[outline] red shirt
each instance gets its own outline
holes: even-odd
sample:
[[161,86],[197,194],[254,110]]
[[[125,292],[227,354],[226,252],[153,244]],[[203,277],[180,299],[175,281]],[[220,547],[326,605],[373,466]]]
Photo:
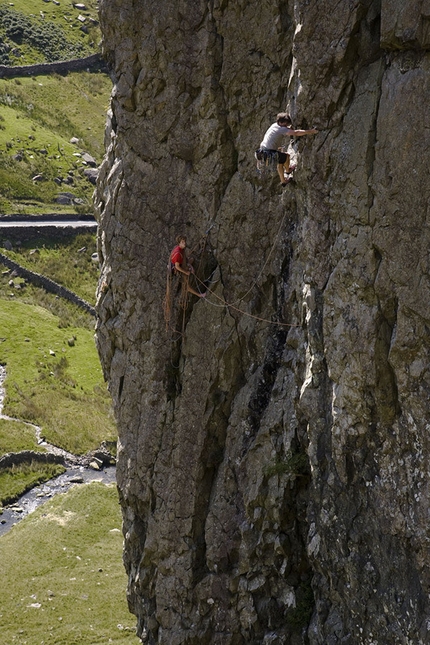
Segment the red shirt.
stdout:
[[173,249],[171,253],[170,260],[174,268],[177,262],[181,267],[183,262],[184,256],[184,249],[181,249],[179,245]]

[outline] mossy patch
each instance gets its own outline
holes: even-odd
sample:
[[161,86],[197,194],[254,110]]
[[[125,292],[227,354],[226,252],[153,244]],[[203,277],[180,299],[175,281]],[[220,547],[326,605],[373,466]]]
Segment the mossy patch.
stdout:
[[310,581],[306,581],[301,584],[296,591],[296,607],[288,612],[287,617],[287,622],[289,625],[298,629],[302,629],[307,626],[308,626],[314,609],[315,603],[313,592]]
[[269,478],[276,475],[282,475],[287,474],[293,476],[304,476],[309,474],[309,464],[307,455],[304,453],[295,453],[293,454],[289,454],[285,459],[279,460],[267,466],[264,471],[265,475]]

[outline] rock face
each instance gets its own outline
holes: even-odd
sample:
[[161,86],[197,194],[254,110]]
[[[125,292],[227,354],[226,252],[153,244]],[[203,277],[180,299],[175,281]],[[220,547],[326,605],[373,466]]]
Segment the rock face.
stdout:
[[[103,267],[99,290],[97,342],[119,424],[118,483],[123,512],[129,604],[143,642],[166,645],[318,644],[325,645],[423,644],[430,642],[428,499],[429,495],[429,231],[428,227],[430,131],[426,120],[430,93],[430,3],[426,0],[343,1],[169,0],[102,0],[100,11],[105,53],[115,84],[106,136],[107,155],[100,170],[96,199]],[[257,176],[253,152],[278,111],[289,110],[296,127],[318,127],[319,134],[292,142],[292,154],[298,165],[294,182],[282,190],[276,176]],[[212,290],[205,301],[190,295],[185,311],[175,291],[168,331],[163,317],[167,261],[177,233],[187,233],[198,276]]]

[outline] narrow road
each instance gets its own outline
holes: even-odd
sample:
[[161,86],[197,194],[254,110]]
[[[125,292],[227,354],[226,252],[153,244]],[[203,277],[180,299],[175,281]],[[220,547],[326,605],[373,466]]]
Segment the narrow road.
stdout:
[[25,228],[54,227],[63,228],[67,227],[78,228],[87,228],[91,229],[97,227],[97,221],[87,221],[81,220],[77,221],[69,220],[57,220],[53,221],[43,220],[38,220],[37,222],[29,221],[12,221],[4,222],[0,220],[0,228]]
[[23,228],[55,227],[62,228],[81,228],[96,229],[98,225],[95,219],[89,216],[82,217],[70,215],[62,216],[20,216],[0,216],[0,229]]

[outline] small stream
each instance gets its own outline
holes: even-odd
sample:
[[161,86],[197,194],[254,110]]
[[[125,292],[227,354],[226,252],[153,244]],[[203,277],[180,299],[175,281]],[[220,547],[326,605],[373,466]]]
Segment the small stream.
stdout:
[[[63,474],[48,481],[32,489],[20,497],[18,501],[3,508],[3,512],[0,516],[0,537],[8,531],[20,520],[34,511],[38,507],[58,493],[64,493],[72,486],[77,484],[98,481],[108,484],[116,482],[116,470],[115,466],[105,467],[101,470],[96,470],[89,466],[82,463],[83,459],[48,443],[41,439],[41,428],[33,424],[19,420],[34,429],[38,444],[45,447],[48,452],[64,457],[66,470]],[[3,415],[5,392],[3,385],[6,377],[6,368],[0,364],[0,419],[17,421],[17,419]]]

